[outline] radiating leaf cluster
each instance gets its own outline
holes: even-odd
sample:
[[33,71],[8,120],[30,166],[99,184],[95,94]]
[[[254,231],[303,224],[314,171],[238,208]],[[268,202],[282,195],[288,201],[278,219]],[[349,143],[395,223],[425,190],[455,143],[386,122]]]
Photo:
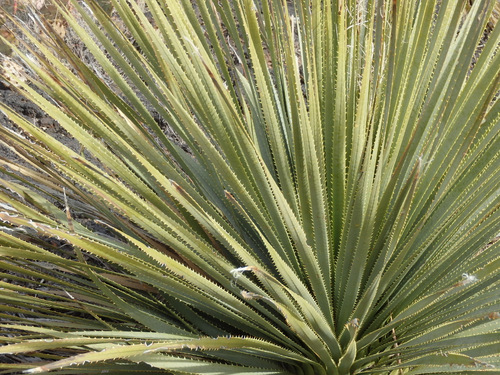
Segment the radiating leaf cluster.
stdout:
[[[15,126],[0,127],[0,143],[18,155],[16,161],[0,156],[0,227],[2,368],[6,371],[73,373],[334,374],[365,374],[498,373],[500,365],[500,274],[499,230],[500,30],[490,19],[495,0],[457,1],[321,0],[113,1],[113,14],[106,13],[94,1],[52,3],[92,60],[88,64],[47,21],[32,12],[29,25],[11,18],[19,36],[3,74],[13,87],[44,110],[80,147],[70,148],[12,109],[0,105]],[[167,136],[166,123],[177,137]]]

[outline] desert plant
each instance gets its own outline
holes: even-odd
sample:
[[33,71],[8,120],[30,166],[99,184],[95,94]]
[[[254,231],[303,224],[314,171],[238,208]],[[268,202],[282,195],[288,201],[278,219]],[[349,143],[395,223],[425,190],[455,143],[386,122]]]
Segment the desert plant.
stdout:
[[[500,28],[487,23],[496,1],[413,0],[314,0],[154,1],[113,1],[113,14],[104,13],[95,2],[53,3],[66,24],[80,39],[95,63],[85,64],[65,42],[62,34],[33,12],[30,27],[15,19],[17,43],[11,43],[12,59],[4,62],[4,77],[18,91],[42,108],[78,146],[71,148],[5,105],[1,107],[16,127],[1,126],[1,142],[18,156],[15,160],[2,157],[0,201],[1,323],[5,372],[109,373],[306,374],[363,374],[498,373],[500,364],[500,264],[498,234],[499,215],[500,85]],[[164,124],[174,130],[168,137]]]

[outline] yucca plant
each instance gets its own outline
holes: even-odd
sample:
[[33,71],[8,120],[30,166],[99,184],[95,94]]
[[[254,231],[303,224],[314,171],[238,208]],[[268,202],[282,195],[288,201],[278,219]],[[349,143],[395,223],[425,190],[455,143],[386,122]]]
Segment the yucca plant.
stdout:
[[236,374],[363,374],[500,373],[500,275],[499,230],[500,28],[489,21],[496,1],[413,0],[261,0],[179,0],[113,1],[113,14],[105,13],[94,1],[53,2],[68,29],[85,45],[85,59],[66,44],[61,30],[32,12],[29,25],[12,18],[18,43],[11,43],[12,57],[4,61],[4,76],[14,88],[43,109],[78,146],[71,148],[3,104],[2,109],[16,127],[1,126],[1,143],[18,156],[1,158],[0,223],[2,372],[81,374],[163,373]]

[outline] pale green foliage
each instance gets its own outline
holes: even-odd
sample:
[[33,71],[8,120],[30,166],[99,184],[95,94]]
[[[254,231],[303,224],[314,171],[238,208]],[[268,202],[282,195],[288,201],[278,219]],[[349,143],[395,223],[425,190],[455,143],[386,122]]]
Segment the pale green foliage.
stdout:
[[[68,373],[136,373],[279,374],[407,374],[500,372],[500,311],[499,196],[500,102],[495,97],[500,87],[500,27],[492,28],[485,43],[483,34],[495,1],[476,0],[471,7],[458,0],[307,0],[221,1],[145,0],[145,5],[115,0],[116,14],[111,18],[91,2],[58,9],[96,60],[88,67],[37,16],[39,38],[20,25],[26,44],[13,47],[15,59],[26,68],[24,77],[10,65],[4,74],[17,89],[51,115],[85,150],[78,154],[6,107],[2,109],[23,132],[1,129],[1,139],[27,163],[15,165],[2,158],[0,199],[1,313],[5,359],[20,362],[2,364],[4,369]],[[188,146],[184,147],[166,137],[153,115],[153,110]]]

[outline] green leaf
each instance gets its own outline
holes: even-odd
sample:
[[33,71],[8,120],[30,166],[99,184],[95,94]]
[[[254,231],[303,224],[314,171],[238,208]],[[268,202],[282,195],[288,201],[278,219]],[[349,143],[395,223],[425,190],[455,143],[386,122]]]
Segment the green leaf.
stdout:
[[1,80],[55,121],[53,129],[4,102],[0,109],[11,122],[0,124],[0,318],[2,322],[2,372],[111,373],[401,374],[498,372],[500,293],[500,172],[500,83],[498,5],[495,0],[458,1],[358,0],[111,1],[105,9],[95,0],[63,2],[47,0],[43,9],[2,15],[15,38],[3,38],[13,53],[2,60]]

